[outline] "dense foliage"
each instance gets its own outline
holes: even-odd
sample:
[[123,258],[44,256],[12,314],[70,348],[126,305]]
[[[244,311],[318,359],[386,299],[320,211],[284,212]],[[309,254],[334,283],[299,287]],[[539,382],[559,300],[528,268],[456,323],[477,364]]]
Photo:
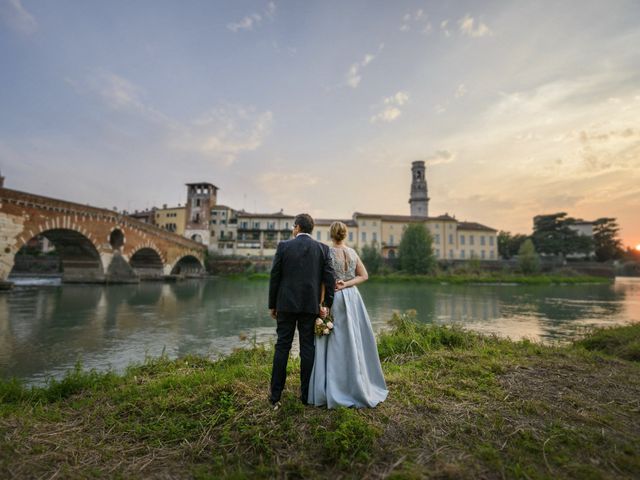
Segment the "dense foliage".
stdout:
[[539,261],[538,256],[536,252],[535,247],[531,239],[527,239],[522,243],[520,248],[518,252],[518,265],[521,272],[527,274],[531,274],[537,272],[539,269]]
[[594,221],[594,240],[595,256],[598,261],[607,261],[621,258],[623,254],[622,243],[618,237],[619,227],[615,218],[608,218],[604,217]]
[[369,245],[365,245],[362,249],[360,257],[367,270],[369,274],[377,274],[380,270],[383,260],[381,255],[379,251],[378,245],[374,243],[375,244]]
[[399,255],[400,266],[403,271],[412,274],[425,274],[433,272],[437,264],[433,249],[433,240],[431,235],[424,224],[409,224],[405,229],[398,249]]
[[531,237],[538,253],[557,255],[562,256],[576,254],[588,257],[593,251],[593,240],[589,236],[580,234],[573,227],[576,223],[575,219],[567,216],[566,212],[562,212],[546,215],[539,215],[534,218],[534,230]]
[[509,232],[505,231],[500,231],[497,239],[499,256],[504,259],[509,259],[517,255],[521,246],[529,237],[523,234],[517,234],[513,235]]

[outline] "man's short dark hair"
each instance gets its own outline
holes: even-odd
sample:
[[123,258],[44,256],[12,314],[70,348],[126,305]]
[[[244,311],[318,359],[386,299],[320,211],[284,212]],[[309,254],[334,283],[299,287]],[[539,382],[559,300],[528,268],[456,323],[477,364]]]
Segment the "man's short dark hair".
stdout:
[[303,213],[304,214],[299,214],[295,217],[294,222],[294,226],[299,226],[301,233],[306,233],[311,234],[313,230],[314,226],[314,220],[309,214]]

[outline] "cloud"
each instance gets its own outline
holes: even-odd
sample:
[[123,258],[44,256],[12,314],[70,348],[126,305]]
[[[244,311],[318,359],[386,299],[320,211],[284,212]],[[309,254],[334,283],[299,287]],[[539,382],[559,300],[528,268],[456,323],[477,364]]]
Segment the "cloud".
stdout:
[[29,35],[35,33],[38,28],[38,23],[34,17],[22,4],[21,0],[0,0],[0,18],[11,28],[21,33]]
[[210,159],[218,161],[225,165],[231,165],[241,153],[258,150],[270,132],[274,116],[271,111],[259,112],[252,107],[237,105],[224,105],[210,110],[194,119],[180,122],[143,101],[143,90],[128,79],[111,72],[100,70],[91,74],[86,82],[67,81],[80,94],[88,93],[99,97],[108,109],[127,115],[130,119],[140,122],[147,127],[150,134],[171,149],[197,154],[203,159]]
[[235,33],[241,30],[252,30],[256,26],[262,21],[262,16],[257,13],[253,13],[249,15],[244,17],[240,21],[236,22],[228,23],[227,28]]
[[351,65],[346,75],[346,81],[347,85],[353,88],[357,88],[362,78],[361,74],[361,70],[368,65],[377,57],[373,54],[366,54],[362,61],[357,62]]
[[455,154],[447,150],[437,150],[432,154],[425,158],[427,166],[431,166],[452,163],[455,159]]
[[431,24],[427,22],[428,18],[423,9],[419,9],[412,13],[406,13],[402,19],[403,23],[400,27],[400,31],[406,32],[411,30],[411,25],[421,26],[425,24],[421,29],[422,33],[429,33],[431,30]]
[[451,33],[448,27],[449,20],[447,19],[448,20],[444,20],[440,23],[440,27],[442,31],[446,37],[450,37],[451,35]]
[[470,37],[480,37],[489,36],[493,34],[493,33],[487,25],[475,19],[467,14],[467,15],[458,21],[461,33]]
[[248,15],[244,16],[241,20],[227,24],[227,29],[235,33],[242,31],[250,31],[259,26],[262,22],[264,18],[271,20],[275,18],[277,7],[276,2],[270,1],[262,13],[254,12]]
[[241,153],[255,151],[263,144],[264,140],[270,132],[273,121],[273,115],[270,111],[258,112],[254,109],[240,106],[227,106],[215,109],[185,125],[179,125],[174,128],[174,137],[170,144],[180,150],[197,153],[209,158],[221,160],[225,166],[232,164]]
[[396,120],[402,113],[400,107],[406,104],[409,100],[409,96],[407,92],[399,91],[397,93],[389,97],[384,98],[382,104],[382,109],[370,118],[370,122],[373,123],[380,121],[388,123]]
[[467,90],[464,84],[460,84],[457,88],[454,95],[456,99],[458,99],[464,96],[467,92]]
[[103,71],[98,71],[93,74],[89,80],[90,87],[99,94],[108,107],[115,110],[143,110],[144,106],[140,99],[141,89],[123,77],[111,72]]

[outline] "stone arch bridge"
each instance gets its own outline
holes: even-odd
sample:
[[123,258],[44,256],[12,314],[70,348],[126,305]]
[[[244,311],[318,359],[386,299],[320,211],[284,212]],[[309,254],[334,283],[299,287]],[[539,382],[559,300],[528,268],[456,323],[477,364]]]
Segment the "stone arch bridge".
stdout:
[[185,275],[202,272],[206,246],[159,228],[130,218],[113,211],[45,197],[4,188],[0,188],[0,282],[6,281],[13,267],[15,254],[34,237],[41,235],[53,243],[60,257],[63,269],[62,278],[63,282],[126,282],[141,279],[162,278],[168,275]]

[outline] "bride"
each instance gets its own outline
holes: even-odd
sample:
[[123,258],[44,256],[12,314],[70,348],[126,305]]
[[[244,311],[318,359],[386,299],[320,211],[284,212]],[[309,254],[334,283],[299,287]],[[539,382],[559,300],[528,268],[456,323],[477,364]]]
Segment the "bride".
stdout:
[[315,359],[309,387],[308,403],[318,406],[325,405],[329,408],[342,407],[373,407],[386,399],[388,392],[383,375],[372,328],[364,303],[356,286],[369,278],[365,267],[355,251],[344,244],[347,233],[347,226],[341,222],[334,222],[329,229],[334,246],[330,249],[330,259],[335,272],[337,282],[332,311],[334,326],[331,335],[316,337]]

